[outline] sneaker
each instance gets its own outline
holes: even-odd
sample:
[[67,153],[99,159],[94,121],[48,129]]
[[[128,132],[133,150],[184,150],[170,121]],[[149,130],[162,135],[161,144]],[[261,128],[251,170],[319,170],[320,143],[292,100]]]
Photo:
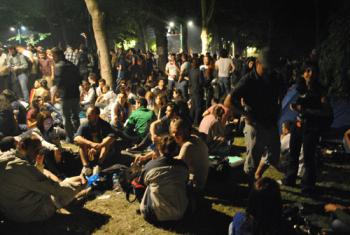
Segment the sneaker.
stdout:
[[97,166],[94,166],[92,172],[93,170],[93,175],[98,174],[101,172],[101,169],[99,165],[95,165]]
[[84,166],[82,169],[81,174],[85,176],[91,176],[93,172],[93,170],[88,166]]

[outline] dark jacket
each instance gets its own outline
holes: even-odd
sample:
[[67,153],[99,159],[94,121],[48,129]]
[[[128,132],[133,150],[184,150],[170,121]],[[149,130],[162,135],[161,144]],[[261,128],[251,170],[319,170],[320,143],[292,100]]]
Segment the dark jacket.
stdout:
[[[246,116],[249,121],[253,123],[255,122],[260,124],[266,127],[271,127],[277,124],[279,118],[281,107],[279,100],[280,100],[279,88],[277,83],[278,75],[274,73],[268,74],[261,78],[254,70],[241,79],[235,88],[231,93],[231,100],[234,107],[244,115]],[[241,105],[241,99],[243,98],[245,104],[243,108]]]
[[55,81],[57,85],[60,95],[63,99],[79,99],[80,95],[79,88],[79,86],[81,82],[81,77],[79,73],[78,68],[72,63],[64,59],[55,64]]

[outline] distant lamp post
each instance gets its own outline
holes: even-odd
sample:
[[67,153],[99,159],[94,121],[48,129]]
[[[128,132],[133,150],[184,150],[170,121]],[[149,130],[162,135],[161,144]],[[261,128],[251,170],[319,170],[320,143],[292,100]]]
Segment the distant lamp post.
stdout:
[[[179,29],[180,43],[180,52],[183,52],[183,24],[181,23],[177,24],[179,25]],[[171,32],[171,29],[175,28],[176,25],[174,21],[170,21],[168,27],[168,33]],[[192,20],[186,22],[188,23],[184,26],[188,25],[187,26],[187,28],[195,26],[194,25],[194,24]]]
[[15,27],[10,27],[10,31],[12,32],[16,32],[17,30],[17,36],[19,44],[23,43],[22,42],[22,33],[27,30],[27,27],[26,27],[22,25],[21,26]]

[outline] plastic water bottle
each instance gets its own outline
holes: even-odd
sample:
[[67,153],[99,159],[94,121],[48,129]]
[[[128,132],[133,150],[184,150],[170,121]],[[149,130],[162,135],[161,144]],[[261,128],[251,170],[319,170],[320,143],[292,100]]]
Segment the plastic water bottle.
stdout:
[[112,178],[113,186],[113,190],[116,191],[120,191],[120,187],[118,174],[117,173],[113,173]]

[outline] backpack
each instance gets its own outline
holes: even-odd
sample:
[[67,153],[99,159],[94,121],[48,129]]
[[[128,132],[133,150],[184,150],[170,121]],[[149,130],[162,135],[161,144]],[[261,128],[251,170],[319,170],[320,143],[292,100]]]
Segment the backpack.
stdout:
[[[130,168],[124,165],[119,164],[115,164],[108,168],[104,169],[101,173],[107,175],[108,189],[121,189],[125,194],[127,201],[131,203],[137,200],[140,202],[142,199],[145,189],[143,185],[139,183],[139,179],[141,174],[142,167],[134,163]],[[133,194],[134,198],[129,197]]]
[[216,157],[212,158],[209,158],[209,174],[208,178],[215,180],[219,180],[219,181],[228,179],[229,177],[231,168],[229,162],[228,158]]

